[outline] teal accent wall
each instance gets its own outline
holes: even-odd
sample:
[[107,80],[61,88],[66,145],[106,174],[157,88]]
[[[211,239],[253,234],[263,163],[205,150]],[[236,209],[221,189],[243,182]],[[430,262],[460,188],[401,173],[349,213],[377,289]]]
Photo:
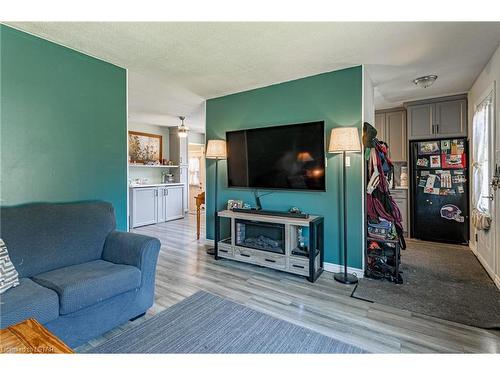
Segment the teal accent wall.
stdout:
[[[225,139],[225,131],[324,120],[326,132],[325,136],[327,148],[331,129],[335,127],[350,126],[359,127],[361,136],[362,114],[362,67],[351,68],[322,74],[248,91],[208,100],[206,108],[206,139]],[[277,191],[261,198],[263,208],[275,210],[287,210],[293,206],[297,206],[305,212],[325,216],[325,262],[343,264],[341,255],[342,235],[342,159],[341,155],[327,154],[327,192],[317,192]],[[348,266],[362,268],[362,255],[363,251],[362,236],[364,219],[362,213],[362,159],[360,153],[349,154],[352,166],[347,168],[347,184]],[[226,161],[219,161],[219,200],[218,210],[223,209],[228,199],[240,199],[254,205],[253,190],[227,188]],[[214,209],[214,186],[215,160],[207,160],[207,238],[214,239],[214,222],[212,213]],[[258,193],[267,193],[264,189]]]
[[68,202],[92,200],[103,200],[111,202],[115,209],[118,229],[127,230],[127,134],[126,70],[40,38],[0,25],[0,82],[1,134],[0,195],[2,205],[14,205],[35,202]]

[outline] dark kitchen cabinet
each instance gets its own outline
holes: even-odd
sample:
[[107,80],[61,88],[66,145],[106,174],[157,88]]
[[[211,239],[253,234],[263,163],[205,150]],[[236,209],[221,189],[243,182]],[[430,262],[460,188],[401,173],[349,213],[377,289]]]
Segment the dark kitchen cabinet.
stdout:
[[427,139],[437,139],[447,137],[467,137],[467,100],[465,95],[432,99],[423,101],[405,103],[407,114],[408,140]]

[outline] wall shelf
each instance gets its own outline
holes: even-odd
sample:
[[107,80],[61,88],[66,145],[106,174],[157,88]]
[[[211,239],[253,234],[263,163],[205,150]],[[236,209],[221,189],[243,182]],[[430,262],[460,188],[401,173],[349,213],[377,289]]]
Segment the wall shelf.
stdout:
[[129,164],[129,167],[133,167],[150,168],[179,168],[179,166],[177,165],[153,165],[135,164]]

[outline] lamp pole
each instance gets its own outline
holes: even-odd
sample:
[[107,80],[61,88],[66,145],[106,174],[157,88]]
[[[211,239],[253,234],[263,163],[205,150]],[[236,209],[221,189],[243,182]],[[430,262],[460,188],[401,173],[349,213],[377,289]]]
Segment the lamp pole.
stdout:
[[343,203],[343,248],[344,268],[344,272],[339,272],[334,274],[334,278],[335,280],[344,284],[355,284],[358,282],[358,278],[352,274],[348,274],[347,267],[347,219],[346,188],[346,151],[342,151],[342,160],[343,164],[342,173],[342,189],[343,193],[342,197]]
[[217,209],[218,207],[218,164],[219,160],[227,158],[226,142],[223,140],[208,140],[207,144],[207,148],[206,152],[205,157],[209,159],[215,159],[215,173],[214,206],[214,227],[215,231],[214,236],[214,247],[207,250],[207,254],[216,256],[215,257],[217,260],[217,254],[219,235],[219,221]]
[[218,246],[218,230],[219,230],[217,222],[218,220],[217,210],[218,202],[217,195],[218,197],[218,163],[219,159],[217,156],[215,159],[215,179],[214,200],[214,247],[212,248],[207,249],[206,253],[209,255],[214,255],[216,254],[216,250]]
[[347,260],[348,254],[347,241],[347,208],[346,185],[347,176],[346,169],[346,152],[359,152],[362,150],[359,139],[358,129],[355,127],[338,127],[331,130],[330,142],[328,151],[332,153],[342,152],[342,188],[343,210],[343,242],[343,256],[344,268],[343,272],[334,273],[334,278],[335,280],[344,284],[354,284],[358,282],[358,278],[353,274],[348,274]]

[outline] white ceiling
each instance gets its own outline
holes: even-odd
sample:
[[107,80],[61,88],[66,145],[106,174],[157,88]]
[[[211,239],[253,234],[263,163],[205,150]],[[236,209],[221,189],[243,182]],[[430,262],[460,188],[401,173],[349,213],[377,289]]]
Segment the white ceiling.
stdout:
[[[205,23],[192,23],[32,22],[10,23],[10,25],[103,59],[129,69],[129,112],[133,120],[168,125],[178,125],[177,115],[188,115],[186,124],[195,130],[204,130],[204,100],[211,98],[355,65],[365,64],[374,83],[376,108],[386,108],[400,105],[403,101],[466,92],[500,43],[500,23],[467,23],[451,22],[429,23]],[[425,89],[416,88],[411,82],[415,77],[435,73],[440,77],[432,87]]]

